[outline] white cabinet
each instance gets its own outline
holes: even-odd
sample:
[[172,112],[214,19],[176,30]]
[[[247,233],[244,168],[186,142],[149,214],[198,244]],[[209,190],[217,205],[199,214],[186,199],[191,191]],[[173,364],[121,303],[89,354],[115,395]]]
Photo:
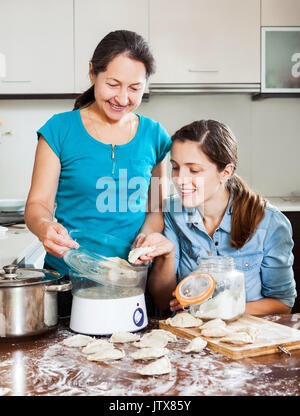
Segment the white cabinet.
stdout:
[[150,0],[150,17],[149,38],[157,63],[157,73],[151,78],[151,83],[203,83],[207,84],[224,83],[260,83],[260,0],[160,0]]
[[89,62],[97,45],[103,37],[112,31],[123,29],[134,31],[148,40],[148,0],[75,0],[75,10],[74,8],[75,17],[75,93],[82,92],[90,86],[90,82],[88,73],[89,67]]
[[261,20],[262,26],[300,26],[300,0],[262,0],[261,11]]
[[11,0],[0,2],[0,54],[5,55],[6,67],[6,77],[0,79],[0,94],[74,93],[74,70],[73,47],[73,0]]

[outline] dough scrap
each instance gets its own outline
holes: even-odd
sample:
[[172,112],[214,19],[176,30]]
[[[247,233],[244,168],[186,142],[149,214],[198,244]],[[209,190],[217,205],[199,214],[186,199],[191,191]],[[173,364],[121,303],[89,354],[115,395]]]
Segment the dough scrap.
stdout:
[[113,360],[117,360],[122,358],[126,355],[125,354],[124,350],[121,350],[113,348],[109,348],[105,347],[104,349],[93,354],[89,354],[87,357],[87,360],[92,361],[100,361]]
[[226,327],[226,323],[221,319],[220,318],[216,318],[208,321],[201,326],[201,330],[217,326],[222,327]]
[[211,337],[223,337],[228,335],[232,333],[231,332],[227,327],[217,326],[211,326],[211,327],[201,330],[201,334],[202,336]]
[[142,375],[159,375],[166,374],[171,372],[171,363],[168,357],[166,356],[165,356],[147,365],[139,367],[136,372]]
[[206,347],[207,343],[207,341],[206,341],[200,337],[195,337],[182,351],[186,353],[191,352],[200,352]]
[[169,350],[167,348],[157,347],[146,347],[136,351],[129,356],[135,360],[144,360],[156,358],[159,358],[167,354],[168,354]]
[[76,334],[63,340],[62,343],[63,345],[71,347],[82,347],[86,346],[89,343],[95,339],[92,337],[80,334]]
[[147,334],[143,335],[139,342],[134,342],[134,344],[133,345],[139,348],[150,347],[164,347],[169,343],[170,339],[169,335],[161,332],[155,331],[156,332],[145,333]]
[[225,337],[220,340],[221,341],[226,343],[237,344],[241,345],[242,344],[246,344],[253,343],[254,341],[253,337],[251,337],[248,333],[244,332],[234,332]]
[[128,261],[131,263],[135,263],[136,260],[142,255],[144,255],[155,250],[156,248],[155,246],[152,246],[148,247],[140,247],[132,249],[129,253],[128,257]]
[[123,343],[137,341],[140,339],[140,335],[129,332],[123,331],[118,331],[114,333],[113,333],[109,340],[109,342],[114,343]]
[[194,316],[187,312],[180,312],[182,313],[177,313],[174,317],[166,319],[166,324],[168,324],[174,327],[185,328],[197,327],[202,326],[203,322],[200,318],[195,318]]
[[113,344],[112,344],[106,340],[102,339],[98,339],[88,343],[84,348],[82,348],[81,352],[85,354],[90,354],[95,353],[105,348],[113,348]]

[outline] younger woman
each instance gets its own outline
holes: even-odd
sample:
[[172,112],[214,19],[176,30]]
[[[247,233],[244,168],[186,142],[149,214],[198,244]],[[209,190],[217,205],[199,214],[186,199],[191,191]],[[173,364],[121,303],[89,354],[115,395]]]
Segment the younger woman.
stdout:
[[236,268],[242,270],[245,276],[246,302],[246,313],[256,315],[275,313],[289,313],[294,303],[296,293],[292,267],[293,263],[293,246],[291,225],[286,217],[276,208],[268,203],[260,196],[251,190],[235,173],[237,165],[237,146],[234,134],[223,124],[213,120],[201,120],[192,123],[180,129],[173,135],[171,152],[172,176],[178,195],[168,199],[168,206],[164,216],[165,224],[164,234],[154,233],[148,236],[142,245],[156,245],[156,250],[148,255],[149,260],[156,257],[150,273],[148,287],[156,304],[164,312],[170,304],[171,311],[181,308],[173,293],[177,283],[197,268],[197,257],[230,256],[234,258]]

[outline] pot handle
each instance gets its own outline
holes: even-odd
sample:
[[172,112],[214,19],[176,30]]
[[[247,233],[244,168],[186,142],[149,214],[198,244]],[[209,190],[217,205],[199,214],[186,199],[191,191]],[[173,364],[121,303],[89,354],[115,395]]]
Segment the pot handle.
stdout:
[[50,285],[45,287],[45,290],[48,292],[61,292],[68,291],[72,289],[72,282],[67,282],[67,283],[59,285]]

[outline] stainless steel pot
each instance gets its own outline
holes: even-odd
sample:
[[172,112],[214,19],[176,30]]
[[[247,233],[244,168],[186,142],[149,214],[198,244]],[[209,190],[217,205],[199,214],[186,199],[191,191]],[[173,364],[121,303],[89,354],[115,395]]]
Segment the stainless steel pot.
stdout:
[[66,291],[72,289],[72,283],[68,282],[64,284],[59,284],[62,278],[61,274],[55,271],[43,269],[20,268],[16,265],[3,266],[4,273],[0,273],[0,338],[11,338],[26,337],[40,334],[54,328],[58,324],[57,301],[57,292]]

